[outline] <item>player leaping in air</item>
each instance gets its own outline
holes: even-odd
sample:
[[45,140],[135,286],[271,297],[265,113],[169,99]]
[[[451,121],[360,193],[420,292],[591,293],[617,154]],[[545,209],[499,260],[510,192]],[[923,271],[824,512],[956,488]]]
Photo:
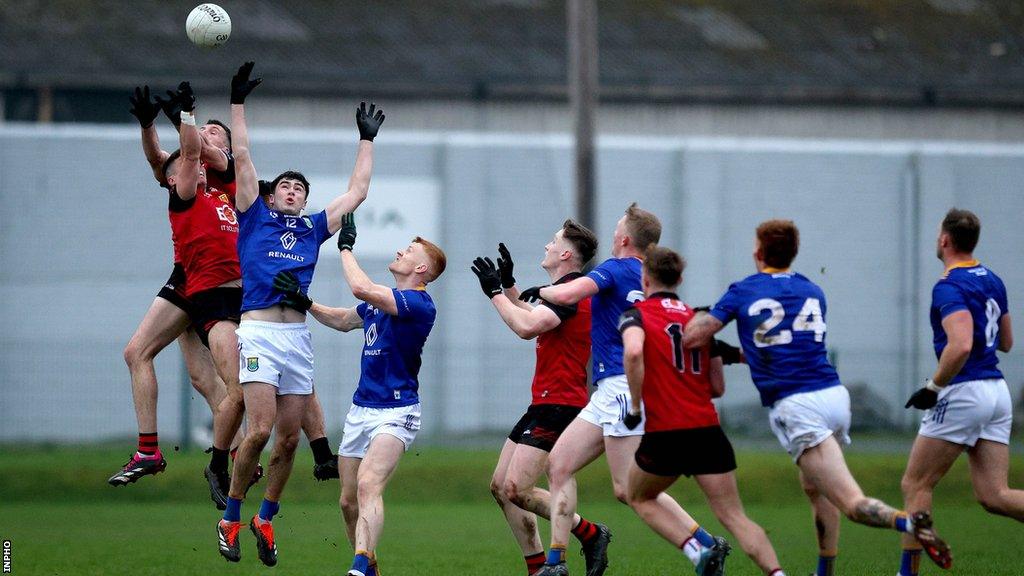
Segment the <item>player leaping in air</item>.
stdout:
[[712,399],[725,392],[720,347],[729,345],[715,342],[709,347],[687,349],[682,346],[683,331],[695,312],[682,302],[674,291],[682,280],[685,260],[671,249],[654,246],[647,251],[642,272],[645,299],[623,314],[619,325],[624,345],[624,366],[630,389],[632,409],[625,424],[630,427],[639,425],[641,404],[646,418],[643,436],[629,475],[629,503],[640,517],[662,537],[682,550],[694,564],[698,574],[717,574],[722,572],[729,546],[722,538],[715,538],[712,547],[700,547],[710,537],[665,491],[682,475],[693,476],[718,519],[737,539],[744,550],[765,573],[771,576],[784,576],[775,552],[764,530],[746,516],[738,492],[735,475],[736,464],[733,448],[722,430]]
[[[505,442],[491,480],[491,492],[502,509],[511,530],[523,553],[529,575],[539,570],[545,562],[544,549],[537,526],[536,517],[551,518],[550,492],[535,485],[547,468],[548,456],[558,438],[589,400],[587,365],[590,354],[591,309],[589,297],[571,306],[559,306],[545,302],[535,307],[518,300],[519,292],[515,284],[512,258],[504,244],[500,244],[497,268],[489,258],[477,258],[472,269],[479,279],[481,287],[509,328],[523,339],[536,339],[536,364],[532,387],[532,402]],[[541,266],[548,274],[554,286],[582,277],[583,266],[592,259],[597,247],[597,238],[591,231],[570,219],[566,221],[546,246]],[[607,564],[607,549],[611,534],[607,528],[574,515],[572,532],[580,541],[589,573],[599,574]]]
[[770,220],[758,225],[753,256],[758,273],[733,284],[709,313],[700,313],[686,325],[682,346],[693,349],[710,343],[712,336],[735,318],[740,342],[763,405],[770,408],[769,423],[773,432],[799,468],[802,487],[810,500],[817,529],[819,556],[817,576],[832,576],[839,537],[840,512],[856,523],[912,534],[928,551],[935,563],[947,569],[951,561],[949,549],[932,528],[931,515],[923,510],[909,515],[863,493],[847,467],[840,444],[849,444],[850,396],[827,357],[824,291],[804,276],[789,270],[799,248],[799,232],[791,220]]
[[277,564],[277,549],[272,522],[292,467],[300,426],[313,392],[313,353],[309,330],[305,323],[305,310],[285,301],[285,295],[273,288],[273,278],[284,271],[305,291],[311,281],[321,244],[341,227],[341,214],[354,210],[367,196],[373,164],[373,140],[384,118],[383,113],[366,113],[365,104],[355,112],[361,140],[347,191],[330,202],[325,210],[309,216],[301,215],[309,194],[309,183],[300,172],[287,171],[274,178],[266,204],[259,196],[259,185],[251,158],[243,105],[236,103],[231,105],[232,123],[235,132],[238,191],[236,202],[240,225],[238,248],[244,283],[241,324],[238,329],[237,372],[242,385],[249,428],[236,458],[225,514],[217,526],[220,553],[231,562],[240,560],[239,536],[242,504],[247,482],[273,429],[276,438],[270,460],[266,491],[259,511],[248,524],[256,538],[259,559],[268,567]]
[[[1024,522],[1024,491],[1008,487],[1009,445],[1013,409],[1009,390],[998,365],[997,351],[1010,352],[1013,342],[1006,287],[994,272],[973,257],[982,224],[975,214],[967,210],[951,209],[942,220],[935,253],[945,267],[945,273],[933,288],[930,315],[938,366],[927,384],[912,395],[905,406],[925,410],[901,484],[907,509],[930,511],[932,504],[933,490],[962,452],[967,451],[975,496],[987,511]],[[905,537],[899,576],[917,576],[921,544]]]
[[348,575],[377,576],[375,550],[384,526],[383,492],[403,453],[408,450],[420,427],[419,373],[423,348],[434,323],[436,312],[432,299],[426,290],[427,284],[437,279],[446,268],[446,258],[440,247],[418,236],[387,266],[395,281],[395,288],[374,283],[360,267],[353,252],[357,232],[353,216],[347,214],[338,239],[343,271],[353,295],[363,302],[354,308],[331,308],[312,302],[283,275],[277,277],[278,286],[289,293],[289,297],[308,307],[315,318],[324,325],[345,332],[362,328],[364,335],[360,378],[345,423],[342,442],[339,451],[341,478],[340,505],[348,537],[355,553]]

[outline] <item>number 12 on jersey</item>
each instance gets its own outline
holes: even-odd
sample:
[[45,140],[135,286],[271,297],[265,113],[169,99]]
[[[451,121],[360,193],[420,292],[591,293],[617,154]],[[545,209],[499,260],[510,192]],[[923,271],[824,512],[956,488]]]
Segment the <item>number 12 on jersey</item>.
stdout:
[[807,298],[792,324],[792,331],[784,329],[773,335],[767,334],[782,323],[785,317],[785,311],[781,303],[776,300],[768,298],[763,298],[752,303],[748,309],[748,315],[752,317],[759,316],[763,311],[768,311],[772,314],[754,330],[753,339],[756,346],[761,348],[792,343],[793,331],[808,331],[813,332],[815,342],[822,342],[826,331],[826,327],[821,310],[820,301],[816,298]]

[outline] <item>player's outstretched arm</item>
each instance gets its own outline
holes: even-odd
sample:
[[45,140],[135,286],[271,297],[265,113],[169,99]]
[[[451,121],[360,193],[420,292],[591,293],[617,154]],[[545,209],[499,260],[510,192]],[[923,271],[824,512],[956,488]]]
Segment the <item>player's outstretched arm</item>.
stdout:
[[150,90],[148,86],[136,87],[133,94],[129,98],[131,105],[129,112],[139,121],[141,129],[141,142],[145,158],[158,182],[164,183],[162,168],[169,154],[160,148],[159,138],[154,123],[155,118],[159,115],[161,109],[158,103],[152,100],[150,96]]
[[236,184],[236,209],[242,212],[246,211],[259,197],[259,186],[257,174],[250,155],[249,142],[244,106],[244,100],[252,90],[262,82],[262,77],[250,81],[250,77],[254,64],[253,62],[245,62],[231,80],[231,120],[233,144],[233,153],[235,160]]
[[195,196],[200,170],[201,136],[197,130],[194,111],[195,105],[195,97],[189,82],[183,81],[179,86],[175,98],[181,108],[181,126],[179,134],[180,146],[180,164],[176,174],[175,190],[177,195],[183,200],[190,200]]
[[1012,349],[1013,343],[1013,336],[1010,315],[1007,313],[1002,316],[999,321],[998,346],[998,350],[1007,353]]
[[[629,388],[631,399],[631,409],[624,422],[628,428],[633,429],[639,424],[643,385],[645,372],[644,359],[644,351],[645,333],[642,325],[632,322],[622,328],[623,352],[623,365]],[[624,321],[627,314],[633,311],[628,311],[624,316]]]
[[684,331],[683,340],[683,346],[686,348],[696,348],[710,344],[712,337],[725,326],[722,322],[710,314],[705,312],[699,312],[687,324]]
[[309,311],[317,321],[326,326],[344,332],[354,330],[363,326],[363,321],[359,316],[355,308],[334,308],[325,306],[314,302],[309,309]]
[[363,101],[356,111],[356,121],[360,136],[355,164],[346,192],[333,200],[327,205],[326,212],[328,223],[328,231],[333,234],[340,229],[342,215],[353,212],[367,197],[373,166],[373,142],[385,117],[382,109],[377,109],[373,102],[368,111]]
[[553,304],[564,306],[574,305],[588,297],[598,293],[599,287],[591,278],[584,276],[562,284],[536,287],[529,288],[520,295],[520,300],[529,301],[544,300]]
[[506,325],[522,339],[531,339],[558,326],[562,322],[557,314],[550,308],[546,306],[529,307],[525,309],[519,306],[503,293],[503,287],[505,280],[502,273],[489,258],[477,257],[471,269],[478,278],[485,296],[489,297],[492,303]]
[[498,249],[499,255],[497,262],[497,266],[501,279],[501,285],[505,296],[515,305],[527,311],[531,311],[534,307],[519,299],[520,293],[513,274],[514,266],[514,262],[508,249],[504,243],[499,243]]
[[358,299],[371,305],[391,315],[398,315],[398,309],[394,294],[391,288],[373,282],[360,267],[352,251],[357,234],[353,213],[347,213],[341,217],[341,228],[338,235],[338,246],[341,253],[342,269],[353,295]]

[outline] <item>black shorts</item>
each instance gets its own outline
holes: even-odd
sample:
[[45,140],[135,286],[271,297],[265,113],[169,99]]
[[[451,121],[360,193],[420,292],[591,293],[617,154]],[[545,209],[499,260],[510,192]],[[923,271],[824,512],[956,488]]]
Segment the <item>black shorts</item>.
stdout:
[[183,310],[187,315],[191,316],[193,311],[193,307],[190,301],[185,295],[185,272],[183,266],[179,263],[175,263],[170,276],[165,284],[159,291],[157,295]]
[[736,469],[735,455],[731,444],[720,426],[645,433],[635,454],[635,460],[640,469],[651,474],[662,476],[686,476],[727,473]]
[[548,404],[530,405],[527,411],[513,428],[508,437],[513,443],[535,447],[549,453],[561,434],[576,417],[583,408],[572,406]]
[[218,321],[227,320],[237,323],[240,321],[240,310],[243,290],[239,287],[220,287],[197,292],[191,296],[193,311],[191,316],[192,324],[204,345],[209,348],[209,331]]

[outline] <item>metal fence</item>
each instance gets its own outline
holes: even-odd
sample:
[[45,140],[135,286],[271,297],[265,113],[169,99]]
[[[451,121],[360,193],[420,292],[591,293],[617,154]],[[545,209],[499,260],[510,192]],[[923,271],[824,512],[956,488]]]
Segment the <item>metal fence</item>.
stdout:
[[[934,255],[934,239],[944,211],[955,204],[978,212],[984,226],[977,255],[1006,280],[1013,312],[1024,297],[1024,228],[1018,222],[1024,211],[1024,146],[969,143],[610,137],[598,140],[598,211],[599,259],[607,257],[613,224],[632,200],[658,214],[664,224],[663,243],[681,251],[689,261],[682,293],[691,304],[712,304],[731,282],[752,273],[753,227],[770,216],[793,218],[801,228],[802,246],[795,267],[824,288],[829,304],[828,342],[844,383],[855,389],[855,417],[883,426],[910,425],[912,416],[901,408],[905,397],[934,367],[927,313],[931,287],[943,270]],[[155,185],[142,158],[136,129],[117,127],[0,126],[0,234],[0,315],[8,325],[0,336],[0,441],[94,441],[134,434],[135,423],[122,349],[172,267],[165,193]],[[547,281],[539,265],[546,242],[572,210],[570,139],[563,134],[388,133],[378,139],[371,195],[360,209],[360,256],[372,279],[389,284],[386,262],[416,233],[435,240],[448,252],[449,270],[430,289],[438,308],[437,324],[427,343],[421,376],[424,434],[444,440],[508,429],[526,407],[533,367],[533,346],[510,333],[482,295],[469,268],[472,258],[505,242],[517,260],[517,277],[523,286]],[[292,168],[304,171],[312,182],[309,210],[320,210],[345,184],[355,155],[355,132],[252,130],[253,154],[261,176]],[[316,383],[334,437],[340,428],[358,377],[360,336],[330,331],[311,320],[316,356]],[[184,388],[180,355],[174,344],[157,358],[160,432],[166,437],[182,436],[183,421],[202,426],[210,418],[202,399]],[[726,424],[766,426],[745,366],[726,369],[728,388],[720,407]],[[329,305],[353,305],[331,242],[325,244],[310,295]],[[1015,351],[1001,362],[1016,399],[1024,377],[1024,356]],[[735,343],[732,328],[723,333]]]

